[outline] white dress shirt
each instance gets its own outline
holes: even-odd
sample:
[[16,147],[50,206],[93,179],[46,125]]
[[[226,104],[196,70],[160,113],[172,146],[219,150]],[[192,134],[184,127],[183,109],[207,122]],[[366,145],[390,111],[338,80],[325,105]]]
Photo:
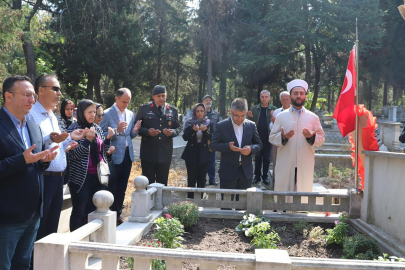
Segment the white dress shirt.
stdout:
[[[126,111],[124,110],[123,112],[117,107],[115,103],[113,104],[115,105],[113,105],[118,115],[119,120],[122,122],[126,122]],[[127,129],[125,129],[119,134],[125,136],[125,130]],[[128,146],[128,144],[127,140],[125,140],[126,142],[126,146]]]
[[[243,123],[239,125],[235,124],[232,119],[233,129],[234,127],[235,136],[236,136],[239,147],[240,148],[242,148],[243,129]],[[241,155],[239,155],[239,161],[241,161]]]
[[67,166],[66,155],[65,150],[71,141],[70,135],[64,142],[58,144],[53,142],[50,137],[50,133],[55,132],[61,133],[59,128],[58,121],[55,115],[51,110],[47,112],[40,102],[37,101],[33,106],[29,114],[27,115],[28,119],[34,122],[40,126],[45,146],[45,150],[51,148],[59,144],[59,148],[56,150],[57,154],[54,160],[52,160],[49,167],[46,171],[57,172],[64,172]]

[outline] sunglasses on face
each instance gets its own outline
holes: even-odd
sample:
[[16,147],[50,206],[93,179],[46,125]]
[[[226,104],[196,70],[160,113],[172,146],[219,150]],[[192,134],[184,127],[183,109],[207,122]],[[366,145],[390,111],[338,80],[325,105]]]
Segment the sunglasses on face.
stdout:
[[103,114],[98,114],[96,116],[99,118],[101,118],[105,115]]
[[60,88],[56,86],[40,86],[44,88],[47,87],[51,87],[51,89],[55,92],[61,92],[61,88]]

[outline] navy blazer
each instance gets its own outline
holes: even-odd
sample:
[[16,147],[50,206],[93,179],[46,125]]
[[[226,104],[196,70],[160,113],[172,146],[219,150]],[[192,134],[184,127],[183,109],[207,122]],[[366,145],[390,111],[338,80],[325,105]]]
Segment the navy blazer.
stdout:
[[[245,176],[249,179],[253,179],[253,171],[252,156],[261,150],[263,146],[258,133],[255,123],[249,120],[245,120],[243,124],[243,130],[242,145],[239,146],[234,130],[231,118],[229,118],[220,122],[214,132],[210,147],[213,151],[217,151],[221,152],[221,158],[219,174],[220,179],[233,180],[236,178],[237,171],[239,164],[239,157],[241,156],[242,165]],[[234,146],[242,148],[245,146],[251,146],[251,153],[247,156],[239,154],[241,153],[230,150],[229,143],[234,141]]]
[[[26,149],[16,128],[12,121],[3,108],[0,111],[0,200],[0,224],[12,224],[25,222],[32,217],[34,212],[40,203],[41,217],[42,215],[43,177],[43,170],[49,167],[49,163],[42,163],[38,160],[36,163],[26,164],[23,153]],[[36,153],[43,151],[45,148],[41,131],[39,126],[33,122],[27,120],[27,127],[32,145],[36,143],[36,148],[31,152]]]
[[[183,159],[187,162],[202,163],[212,163],[212,155],[209,149],[208,140],[211,140],[212,135],[208,129],[204,131],[202,136],[201,143],[197,143],[196,131],[194,131],[192,126],[185,128],[183,135],[183,140],[188,141],[186,146],[181,157]],[[196,155],[197,151],[199,151],[199,155]],[[195,149],[200,146],[200,149]]]

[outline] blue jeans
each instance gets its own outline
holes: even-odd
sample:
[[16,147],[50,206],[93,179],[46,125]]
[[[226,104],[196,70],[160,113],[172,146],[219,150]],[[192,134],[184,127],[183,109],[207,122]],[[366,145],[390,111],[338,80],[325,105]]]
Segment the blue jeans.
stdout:
[[35,211],[30,219],[23,223],[15,224],[0,224],[0,270],[26,270],[30,268],[31,258],[35,240],[40,221],[40,215],[39,210],[35,210]]

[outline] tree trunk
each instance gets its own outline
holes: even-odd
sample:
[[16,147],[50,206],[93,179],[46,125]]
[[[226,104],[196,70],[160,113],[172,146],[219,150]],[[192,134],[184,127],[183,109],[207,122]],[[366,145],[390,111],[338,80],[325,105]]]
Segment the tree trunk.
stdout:
[[97,102],[97,103],[102,104],[103,104],[103,100],[101,94],[101,85],[100,87],[101,75],[99,74],[95,74],[94,77],[94,89]]
[[320,85],[321,67],[321,63],[317,63],[317,61],[315,61],[315,78],[314,91],[313,100],[311,106],[311,111],[314,112],[315,112],[317,100],[319,93]]
[[120,85],[120,80],[118,79],[113,79],[114,91],[114,95],[116,91],[121,88]]
[[157,73],[156,84],[161,84],[162,80],[162,61],[163,55],[162,57],[163,51],[162,53],[163,47],[163,39],[164,33],[163,35],[165,19],[164,21],[165,12],[161,9],[164,9],[162,1],[158,0],[155,1],[156,14],[159,19],[159,38],[158,45],[157,66]]
[[37,76],[36,71],[36,65],[35,61],[36,55],[35,55],[33,43],[29,37],[29,30],[27,34],[27,31],[24,35],[23,42],[23,48],[25,56],[27,71],[27,76],[31,79],[34,84]]
[[383,97],[383,106],[387,106],[388,104],[388,85],[389,85],[388,81],[386,81],[384,82]]
[[220,80],[219,95],[219,106],[220,114],[223,118],[225,115],[225,110],[226,96],[226,92],[227,84],[226,86],[227,76],[227,71],[225,70],[223,70],[221,74]]
[[[31,79],[34,84],[36,77],[36,66],[35,61],[36,56],[34,51],[34,47],[30,35],[30,23],[33,17],[41,5],[43,0],[36,0],[36,1],[29,14],[26,18],[26,24],[24,29],[24,33],[21,38],[22,39],[24,54],[25,54],[27,71],[27,76],[31,78]],[[22,6],[22,0],[13,0],[13,9],[21,10]]]
[[261,102],[260,98],[260,94],[264,87],[264,85],[262,82],[258,84],[257,95],[257,104],[260,104]]
[[199,91],[198,98],[199,102],[202,101],[203,93],[203,83],[205,79],[204,72],[204,61],[205,55],[203,50],[201,53],[201,58],[199,68]]
[[[207,90],[207,94],[211,96],[212,96],[212,32],[211,34],[212,28],[211,16],[209,16],[208,23],[208,28],[207,47],[207,71],[208,75]],[[207,10],[208,11],[207,14],[211,14],[211,1],[208,1]]]
[[180,55],[178,55],[177,65],[176,72],[176,78],[175,95],[174,106],[177,106],[178,98],[179,83],[180,71]]
[[13,0],[13,4],[12,9],[19,10],[21,10],[22,6],[22,0]]
[[373,96],[372,89],[372,83],[370,83],[369,86],[369,90],[368,105],[368,110],[370,110],[371,112],[372,108],[372,100]]
[[94,74],[90,72],[87,72],[87,79],[88,79],[86,91],[86,99],[93,100],[93,95],[94,79]]
[[331,102],[332,105],[334,107],[330,109],[332,110],[329,110],[329,112],[334,111],[335,107],[335,89],[333,89],[332,93]]
[[[311,48],[310,43],[308,38],[304,38],[305,53],[306,69],[305,77],[305,81],[309,84],[311,80]],[[306,2],[303,7],[303,8],[307,13],[306,19],[307,27],[308,32],[309,30],[309,15],[308,6]]]
[[159,42],[158,48],[157,65],[157,75],[156,84],[161,84],[162,76],[161,77],[162,67],[162,55],[163,39],[162,35],[163,29],[163,25],[162,18],[160,24]]
[[329,88],[328,95],[327,101],[328,99],[327,111],[330,112],[331,106],[331,92],[332,92],[331,88]]
[[207,85],[207,94],[211,96],[212,96],[212,51],[211,38],[209,38],[208,41],[208,45],[207,62],[208,60],[207,67],[208,78]]

